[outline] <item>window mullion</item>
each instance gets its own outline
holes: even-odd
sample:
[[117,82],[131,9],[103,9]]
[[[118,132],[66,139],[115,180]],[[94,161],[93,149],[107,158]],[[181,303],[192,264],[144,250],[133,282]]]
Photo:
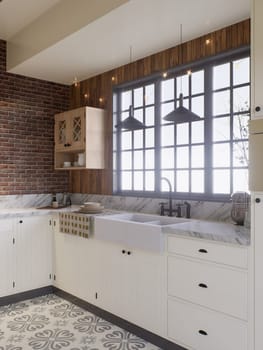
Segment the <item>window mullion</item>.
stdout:
[[213,93],[212,89],[213,83],[212,85],[213,79],[213,68],[210,64],[209,66],[205,67],[204,72],[205,77],[204,78],[204,86],[205,90],[204,99],[204,129],[205,151],[205,194],[208,195],[213,192],[213,160],[212,162],[213,156],[213,124]]
[[155,191],[160,192],[161,190],[161,124],[161,81],[157,80],[155,84]]

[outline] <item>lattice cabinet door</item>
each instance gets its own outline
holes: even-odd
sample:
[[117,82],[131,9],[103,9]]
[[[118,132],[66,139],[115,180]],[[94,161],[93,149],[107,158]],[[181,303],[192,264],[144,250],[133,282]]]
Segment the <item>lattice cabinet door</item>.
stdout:
[[62,113],[58,115],[57,115],[55,119],[55,146],[57,150],[63,150],[69,147],[71,141],[70,138],[70,121],[67,115],[67,113]]
[[70,134],[71,141],[71,148],[74,149],[78,149],[80,150],[85,148],[85,109],[81,108],[73,111],[72,110],[71,121],[71,129],[70,127],[71,135]]

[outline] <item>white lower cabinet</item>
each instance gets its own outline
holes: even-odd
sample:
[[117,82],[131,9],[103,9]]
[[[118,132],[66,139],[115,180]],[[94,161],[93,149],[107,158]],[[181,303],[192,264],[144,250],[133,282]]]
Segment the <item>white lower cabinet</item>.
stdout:
[[165,308],[164,299],[165,292],[164,269],[165,257],[161,254],[156,254],[136,249],[132,249],[115,244],[100,242],[100,284],[99,305],[104,309],[148,330],[160,335],[164,335],[164,312]]
[[14,259],[14,245],[13,241],[14,237],[14,221],[11,219],[2,219],[0,226],[0,274],[1,278],[0,289],[0,297],[8,295],[13,293],[14,285],[13,287],[14,277],[15,262]]
[[248,338],[246,322],[206,309],[193,304],[184,302],[174,299],[168,299],[168,337],[177,343],[183,345],[188,349],[203,350],[247,350]]
[[0,239],[0,267],[1,279],[5,283],[1,283],[0,292],[0,296],[5,296],[22,292],[50,285],[52,284],[52,227],[50,223],[51,217],[45,216],[36,216],[1,220]]
[[199,350],[231,350],[235,349],[242,350],[249,350],[249,328],[248,324],[249,316],[248,301],[249,297],[248,288],[248,255],[247,248],[223,244],[218,242],[214,243],[199,239],[180,238],[175,236],[168,236],[167,243],[167,337],[173,341],[184,346],[188,349]]

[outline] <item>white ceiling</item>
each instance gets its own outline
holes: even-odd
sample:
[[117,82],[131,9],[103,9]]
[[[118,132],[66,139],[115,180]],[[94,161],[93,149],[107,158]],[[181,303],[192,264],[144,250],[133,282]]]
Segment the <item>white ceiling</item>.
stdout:
[[[71,85],[75,75],[79,81],[130,62],[130,46],[132,46],[132,61],[176,45],[179,43],[180,22],[183,26],[183,42],[250,17],[250,0],[127,0],[127,2],[121,5],[92,21],[78,30],[57,41],[13,67],[10,72]],[[0,5],[0,38],[12,42],[12,37],[31,23],[44,16],[45,11],[52,11],[52,5],[62,5],[64,0],[4,0]],[[75,5],[80,4],[80,0],[74,0]]]

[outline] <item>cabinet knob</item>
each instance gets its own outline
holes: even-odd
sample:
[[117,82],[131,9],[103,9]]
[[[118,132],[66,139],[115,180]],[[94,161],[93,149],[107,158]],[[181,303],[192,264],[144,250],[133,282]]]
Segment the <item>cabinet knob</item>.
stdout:
[[23,220],[20,220],[19,222],[20,224],[23,223]]
[[202,283],[201,282],[198,286],[202,288],[208,288],[208,286],[206,284]]
[[261,108],[260,106],[256,106],[255,109],[256,112],[258,112],[262,109]]
[[260,203],[261,201],[261,199],[260,198],[256,198],[255,201],[256,203]]
[[130,255],[131,255],[131,251],[128,251],[127,254]]
[[203,253],[207,253],[209,252],[205,249],[199,249],[198,252]]
[[125,254],[127,252],[124,250],[122,250],[122,254]]
[[207,332],[203,330],[199,330],[198,333],[202,335],[206,335],[205,336],[209,334]]

